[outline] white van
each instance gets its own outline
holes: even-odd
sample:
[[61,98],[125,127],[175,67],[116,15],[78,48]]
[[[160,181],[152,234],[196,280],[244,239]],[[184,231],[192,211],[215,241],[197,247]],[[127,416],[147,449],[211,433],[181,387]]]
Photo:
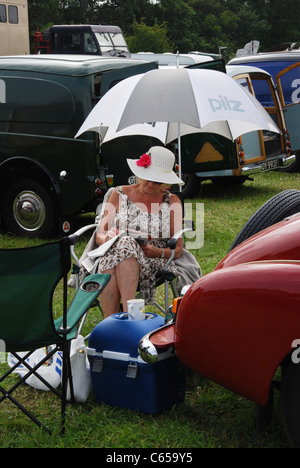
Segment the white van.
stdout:
[[159,68],[176,68],[180,67],[180,68],[206,62],[213,61],[213,59],[210,55],[190,54],[178,54],[168,53],[158,54],[150,52],[140,52],[136,53],[131,53],[132,58],[141,60],[145,61],[156,62],[158,63]]

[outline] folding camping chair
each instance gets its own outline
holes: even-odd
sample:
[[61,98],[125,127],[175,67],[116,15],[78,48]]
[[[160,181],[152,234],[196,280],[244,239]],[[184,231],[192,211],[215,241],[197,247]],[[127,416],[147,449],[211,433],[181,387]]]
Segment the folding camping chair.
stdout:
[[[35,424],[50,432],[40,421],[13,396],[14,391],[33,374],[37,377],[52,391],[61,399],[61,412],[60,431],[62,435],[65,431],[67,385],[69,384],[72,403],[74,398],[70,360],[70,342],[78,335],[78,323],[89,308],[91,303],[95,300],[108,283],[110,276],[105,274],[88,276],[78,290],[69,308],[67,304],[67,276],[71,266],[70,246],[77,240],[77,236],[71,236],[60,241],[29,248],[8,250],[0,249],[0,338],[6,347],[6,351],[13,355],[18,362],[0,377],[0,404],[5,400],[9,400],[28,416]],[[58,351],[62,351],[63,359],[61,393],[55,389],[38,373],[38,369]],[[56,286],[63,279],[63,308],[62,317],[55,320],[53,316],[53,297]],[[28,369],[28,373],[8,389],[4,389],[4,381],[20,364]],[[33,368],[27,362],[30,355],[37,349],[51,346],[51,352]],[[27,353],[22,358],[19,354],[21,351]]]

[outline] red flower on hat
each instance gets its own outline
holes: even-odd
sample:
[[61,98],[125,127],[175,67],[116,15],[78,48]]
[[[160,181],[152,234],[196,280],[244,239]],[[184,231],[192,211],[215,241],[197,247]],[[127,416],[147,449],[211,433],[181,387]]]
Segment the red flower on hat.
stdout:
[[143,154],[137,162],[137,166],[147,168],[151,165],[151,157],[150,155],[145,153],[146,154]]

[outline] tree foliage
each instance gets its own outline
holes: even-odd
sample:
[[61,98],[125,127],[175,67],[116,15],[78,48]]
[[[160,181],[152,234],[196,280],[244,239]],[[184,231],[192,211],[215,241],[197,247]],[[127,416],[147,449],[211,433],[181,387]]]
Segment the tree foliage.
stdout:
[[133,51],[142,51],[163,52],[172,48],[173,53],[178,50],[182,53],[186,53],[192,50],[217,53],[219,46],[227,47],[227,58],[234,55],[236,51],[252,40],[260,41],[260,51],[265,50],[279,43],[300,41],[300,9],[295,0],[245,0],[125,0],[28,0],[29,5],[30,25],[31,33],[35,32],[37,28],[44,29],[52,24],[76,24],[93,23],[112,24],[120,26]]
[[156,23],[152,26],[147,26],[144,22],[140,23],[134,22],[133,27],[133,34],[127,38],[127,43],[131,52],[133,53],[145,51],[150,51],[154,53],[161,53],[168,52],[172,51],[174,47],[167,36],[166,28],[166,24],[160,25]]

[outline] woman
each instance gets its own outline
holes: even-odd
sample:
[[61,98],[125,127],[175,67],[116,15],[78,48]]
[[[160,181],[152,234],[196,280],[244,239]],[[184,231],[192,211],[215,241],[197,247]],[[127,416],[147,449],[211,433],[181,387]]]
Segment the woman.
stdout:
[[[137,178],[138,184],[114,188],[109,191],[108,198],[101,215],[100,227],[96,234],[96,242],[99,246],[121,233],[122,234],[104,256],[98,259],[98,273],[109,273],[112,278],[100,297],[104,318],[119,312],[120,300],[123,304],[123,310],[127,312],[127,301],[135,298],[138,285],[146,304],[154,301],[156,272],[163,269],[171,254],[171,250],[167,246],[167,240],[182,228],[182,206],[179,198],[165,189],[174,184],[185,184],[173,171],[175,160],[174,154],[166,148],[157,146],[152,148],[138,160],[127,160],[133,173]],[[134,237],[129,234],[133,231],[149,238],[147,245],[140,245]],[[180,257],[183,247],[182,237],[178,242],[175,252],[175,258]],[[177,274],[176,266],[171,263],[170,270]]]

